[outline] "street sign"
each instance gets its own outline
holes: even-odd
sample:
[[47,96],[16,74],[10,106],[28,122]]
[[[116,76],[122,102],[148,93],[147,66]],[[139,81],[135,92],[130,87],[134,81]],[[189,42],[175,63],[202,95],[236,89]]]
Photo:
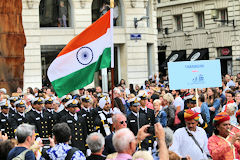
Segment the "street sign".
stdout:
[[130,34],[130,39],[133,40],[141,40],[141,34],[136,33],[134,34]]
[[169,85],[171,90],[185,89],[198,88],[219,87],[223,86],[222,85],[221,72],[220,60],[201,60],[199,61],[192,61],[172,62],[168,62],[168,63]]

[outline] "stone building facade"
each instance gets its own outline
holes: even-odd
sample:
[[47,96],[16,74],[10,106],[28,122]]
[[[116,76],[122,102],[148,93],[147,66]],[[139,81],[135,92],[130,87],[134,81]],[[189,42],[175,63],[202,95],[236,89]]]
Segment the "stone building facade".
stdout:
[[204,60],[211,59],[220,59],[221,62],[222,74],[231,74],[236,75],[240,70],[239,66],[240,48],[240,1],[236,0],[158,0],[157,7],[157,17],[158,39],[158,53],[159,71],[166,73],[167,67],[167,62],[172,61]]
[[[43,80],[45,78],[48,66],[66,44],[73,38],[94,22],[100,15],[100,10],[103,5],[104,0],[54,0],[50,1],[44,0],[23,0],[23,24],[27,41],[25,51],[24,90],[28,87],[42,87]],[[149,76],[158,71],[157,43],[156,14],[156,1],[146,0],[120,0],[115,1],[118,8],[118,17],[116,25],[114,28],[115,64],[115,79],[117,84],[122,79],[126,80],[128,84],[132,83],[141,85]],[[102,81],[106,81],[107,84],[110,78],[108,71],[106,70],[99,73],[102,77]],[[95,80],[95,86],[100,84],[97,74]],[[134,24],[134,19],[139,20],[143,19]],[[66,18],[62,18],[64,14],[66,14]],[[138,40],[131,40],[136,38],[141,38]],[[65,7],[64,9],[60,9],[60,7]]]

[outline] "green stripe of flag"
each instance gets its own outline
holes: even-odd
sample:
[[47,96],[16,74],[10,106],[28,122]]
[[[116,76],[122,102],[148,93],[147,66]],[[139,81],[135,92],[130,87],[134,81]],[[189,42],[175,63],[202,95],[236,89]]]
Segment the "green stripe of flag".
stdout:
[[59,97],[61,97],[69,93],[74,90],[82,88],[93,82],[94,77],[94,73],[99,70],[105,68],[109,68],[111,65],[111,48],[107,48],[105,49],[104,49],[103,53],[96,62],[82,69],[72,73],[66,76],[56,80],[52,82],[51,83]]

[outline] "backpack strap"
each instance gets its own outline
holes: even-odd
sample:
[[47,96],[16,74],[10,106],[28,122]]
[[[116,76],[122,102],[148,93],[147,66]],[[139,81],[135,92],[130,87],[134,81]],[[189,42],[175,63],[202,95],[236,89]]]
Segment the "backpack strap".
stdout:
[[17,156],[12,159],[14,159],[21,158],[19,159],[24,159],[25,160],[26,153],[31,150],[27,149],[22,152]]
[[202,153],[204,153],[203,149],[201,148],[198,142],[195,138],[187,129],[188,128],[185,128],[187,133],[188,133],[188,134],[193,140],[197,146],[198,146]]
[[68,152],[66,158],[65,156],[65,160],[71,160],[72,157],[75,152],[79,150],[78,148],[74,147],[72,147]]
[[48,154],[47,153],[47,149],[45,148],[43,148],[42,153],[42,157],[46,160],[51,160]]

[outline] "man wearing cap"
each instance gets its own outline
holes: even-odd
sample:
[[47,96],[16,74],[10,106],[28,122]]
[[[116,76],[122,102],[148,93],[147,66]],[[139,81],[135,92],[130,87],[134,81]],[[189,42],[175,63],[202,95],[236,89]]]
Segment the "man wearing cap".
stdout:
[[70,128],[71,130],[71,142],[70,144],[71,146],[79,148],[82,152],[86,153],[85,141],[87,136],[87,129],[85,121],[81,115],[76,113],[78,106],[78,101],[74,99],[67,101],[65,105],[69,112],[66,115],[61,118],[60,122],[66,122]]
[[198,113],[199,113],[199,121],[198,126],[203,128],[206,132],[208,136],[210,133],[210,129],[208,125],[206,115],[202,112],[202,108],[200,108],[200,107],[196,105],[196,98],[194,95],[192,98],[191,97],[187,103],[188,108],[189,108]]
[[190,109],[186,110],[185,109],[184,116],[186,127],[183,127],[176,130],[173,137],[173,143],[169,149],[170,150],[178,154],[179,156],[184,157],[190,156],[193,160],[199,160],[208,159],[209,152],[207,146],[207,141],[208,141],[206,133],[202,128],[197,126],[199,118],[199,113],[195,112]]
[[8,100],[4,99],[1,101],[0,102],[1,111],[0,114],[0,129],[2,133],[2,135],[7,134],[7,135],[9,139],[14,138],[14,131],[12,127],[11,126],[12,122],[11,115],[9,113],[10,102]]
[[61,118],[61,117],[65,116],[68,112],[68,110],[65,105],[65,103],[72,99],[72,96],[70,95],[63,95],[65,96],[61,97],[60,101],[61,99],[61,103],[60,108],[62,107],[63,109],[59,112],[57,114],[57,120],[58,122]]
[[29,124],[34,125],[35,125],[35,132],[39,134],[37,135],[42,138],[47,138],[52,135],[49,134],[51,134],[49,129],[48,122],[48,118],[44,112],[43,113],[44,99],[41,97],[37,97],[32,100],[32,105],[35,110],[26,113],[26,120]]
[[15,102],[14,105],[15,107],[16,105],[16,112],[13,117],[12,116],[13,121],[12,125],[13,129],[16,129],[20,124],[27,123],[25,116],[26,102],[23,100],[19,100]]
[[128,128],[135,134],[133,135],[137,135],[138,130],[144,125],[148,124],[147,121],[146,115],[145,114],[141,112],[141,113],[139,112],[140,108],[140,98],[136,97],[134,98],[133,98],[129,100],[130,105],[131,115],[130,113],[127,117],[127,122],[128,120],[127,124]]
[[102,133],[104,137],[109,135],[111,134],[112,118],[111,102],[109,97],[107,96],[102,98],[99,101],[99,106],[102,110],[101,114],[100,112],[99,114],[95,121],[97,131],[99,129],[101,133]]
[[49,135],[52,135],[52,129],[54,125],[57,121],[57,114],[54,110],[53,101],[53,97],[48,97],[46,98],[45,99],[45,108],[44,113],[48,120],[49,130]]
[[9,113],[11,114],[15,114],[16,112],[15,106],[16,107],[14,104],[19,98],[17,97],[10,97],[9,99],[11,106],[10,104],[10,108]]
[[[240,134],[238,133],[236,133],[230,134],[230,130],[231,126],[230,121],[230,116],[225,112],[220,112],[222,113],[218,113],[213,120],[213,124],[215,128],[215,132],[214,130],[215,135],[211,136],[208,141],[208,148],[210,153],[213,160],[236,160],[240,158],[239,156],[240,150],[239,139],[240,141]],[[239,141],[238,142],[238,143],[235,142]]]
[[[149,123],[147,119],[146,114],[142,112],[139,112],[140,108],[140,103],[139,103],[141,99],[137,97],[136,97],[129,100],[130,104],[131,115],[130,113],[127,117],[127,125],[129,129],[133,132],[136,137],[137,134],[139,129],[143,126]],[[140,149],[144,149],[146,150],[151,149],[148,147],[151,147],[152,150],[152,143],[148,143],[153,141],[152,137],[147,137],[147,138],[143,140],[139,146]]]
[[[211,135],[210,127],[208,125],[207,121],[206,114],[201,110],[205,109],[203,108],[196,106],[196,97],[194,96],[187,96],[189,97],[185,100],[186,102],[187,109],[190,109],[198,113],[199,113],[199,115],[198,126],[203,128],[206,131],[207,135]],[[178,113],[178,117],[183,117],[179,119],[182,121],[181,122],[179,125],[175,126],[176,130],[177,129],[180,127],[181,127],[185,126],[185,122],[183,116],[185,112],[184,110]],[[202,102],[200,102],[199,104],[201,107],[202,103]],[[205,108],[206,111],[207,110],[208,112],[208,108]],[[202,99],[203,98],[199,98],[198,100]],[[200,97],[202,97],[201,95]]]
[[140,92],[138,95],[138,96],[141,100],[140,101],[140,108],[139,112],[142,113],[146,114],[147,119],[148,123],[148,124],[153,125],[155,123],[155,119],[154,112],[152,109],[147,108],[146,104],[147,100],[147,93],[145,92]]
[[[143,115],[141,114],[145,114],[146,118],[145,118],[147,122],[144,123],[146,124],[150,124],[152,127],[155,123],[155,118],[154,111],[151,109],[147,108],[147,106],[146,105],[148,100],[147,99],[147,92],[145,91],[139,91],[138,97],[140,98],[140,106],[139,113],[141,117],[142,120]],[[149,136],[151,137],[148,137],[143,141],[141,145],[142,147],[143,148],[147,150],[151,150],[153,147],[153,143],[154,139],[153,136]]]
[[93,132],[95,131],[95,126],[94,122],[96,117],[96,115],[94,111],[91,106],[91,103],[90,103],[92,100],[90,96],[86,95],[85,95],[81,97],[82,105],[83,105],[82,108],[81,112],[80,112],[85,121],[85,122],[87,126],[87,133],[88,135]]

